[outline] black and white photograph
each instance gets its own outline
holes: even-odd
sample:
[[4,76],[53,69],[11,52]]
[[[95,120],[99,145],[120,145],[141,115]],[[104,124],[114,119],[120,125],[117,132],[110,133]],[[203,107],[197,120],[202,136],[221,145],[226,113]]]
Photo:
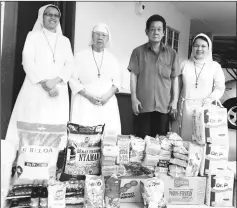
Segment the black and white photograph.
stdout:
[[1,94],[1,208],[206,208],[210,207],[223,208],[236,208],[236,142],[237,120],[236,92],[237,70],[236,1],[1,1],[1,38],[0,42]]

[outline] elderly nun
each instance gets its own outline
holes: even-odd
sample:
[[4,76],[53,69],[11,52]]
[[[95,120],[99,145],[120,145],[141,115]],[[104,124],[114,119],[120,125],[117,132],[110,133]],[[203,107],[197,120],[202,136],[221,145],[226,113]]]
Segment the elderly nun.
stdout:
[[68,81],[71,76],[74,66],[73,55],[69,39],[62,35],[61,27],[59,22],[61,14],[59,8],[52,4],[48,4],[40,8],[38,14],[38,18],[33,28],[33,30],[28,33],[25,43],[22,56],[22,62],[23,68],[26,74],[24,81],[16,101],[11,117],[6,135],[6,139],[13,143],[16,147],[18,149],[19,140],[17,134],[17,121],[21,121],[33,123],[54,124],[66,124],[69,119],[69,110]]
[[114,56],[107,49],[111,42],[111,34],[107,25],[103,23],[98,23],[92,30],[92,39],[88,48],[76,54],[75,55],[75,69],[72,77],[69,82],[72,91],[71,114],[70,112],[71,122],[87,126],[92,126],[101,124],[105,124],[105,132],[110,133],[121,134],[121,125],[117,99],[115,95],[119,90],[121,86],[121,76],[118,62]]

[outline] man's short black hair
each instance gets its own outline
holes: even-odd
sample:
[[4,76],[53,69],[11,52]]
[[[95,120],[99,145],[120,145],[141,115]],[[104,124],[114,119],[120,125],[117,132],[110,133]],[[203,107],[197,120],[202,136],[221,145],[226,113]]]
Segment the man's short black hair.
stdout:
[[159,21],[163,23],[163,30],[165,33],[166,29],[166,22],[164,18],[162,16],[158,15],[153,15],[150,17],[149,18],[146,23],[146,30],[149,30],[151,23],[155,21]]

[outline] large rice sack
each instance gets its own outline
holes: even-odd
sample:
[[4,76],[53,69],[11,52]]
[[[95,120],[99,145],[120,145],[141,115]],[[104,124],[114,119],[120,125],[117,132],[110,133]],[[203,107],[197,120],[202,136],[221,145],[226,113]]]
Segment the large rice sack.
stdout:
[[195,110],[194,109],[193,118],[193,127],[192,140],[195,141],[200,144],[203,145],[207,143],[218,144],[224,144],[228,143],[228,136],[227,115],[227,109],[222,106],[218,100],[219,105],[220,106],[211,104],[212,105],[205,105]]
[[18,135],[20,139],[18,154],[17,164],[16,168],[16,172],[14,176],[14,184],[25,184],[32,183],[34,179],[41,180],[53,178],[55,179],[56,175],[56,166],[58,154],[61,142],[66,136],[66,125],[54,125],[50,124],[30,123],[23,122],[19,121],[18,123],[17,121]]
[[90,175],[95,175],[100,174],[101,145],[101,141],[104,129],[104,125],[90,126],[84,126],[72,123],[68,123],[68,138],[67,151],[67,155],[64,173],[68,174],[72,176],[85,175],[89,174]]

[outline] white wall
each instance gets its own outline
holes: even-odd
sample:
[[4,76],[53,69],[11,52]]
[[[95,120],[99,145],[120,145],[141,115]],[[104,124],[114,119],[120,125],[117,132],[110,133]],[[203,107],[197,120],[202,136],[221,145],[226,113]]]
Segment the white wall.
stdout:
[[77,2],[76,5],[75,38],[75,43],[74,48],[76,52],[86,48],[90,42],[91,30],[96,23],[103,22],[107,24],[111,31],[112,37],[112,44],[109,49],[117,58],[120,64],[123,78],[123,87],[127,90],[129,90],[129,73],[127,68],[132,50],[136,47],[143,44],[148,40],[145,34],[145,27],[147,19],[154,14],[158,14],[164,17],[168,26],[172,27],[180,32],[179,49],[180,62],[188,57],[188,46],[190,27],[190,21],[189,17],[182,14],[171,4],[166,2],[142,2],[145,6],[144,13],[140,16],[135,13],[135,2]]

